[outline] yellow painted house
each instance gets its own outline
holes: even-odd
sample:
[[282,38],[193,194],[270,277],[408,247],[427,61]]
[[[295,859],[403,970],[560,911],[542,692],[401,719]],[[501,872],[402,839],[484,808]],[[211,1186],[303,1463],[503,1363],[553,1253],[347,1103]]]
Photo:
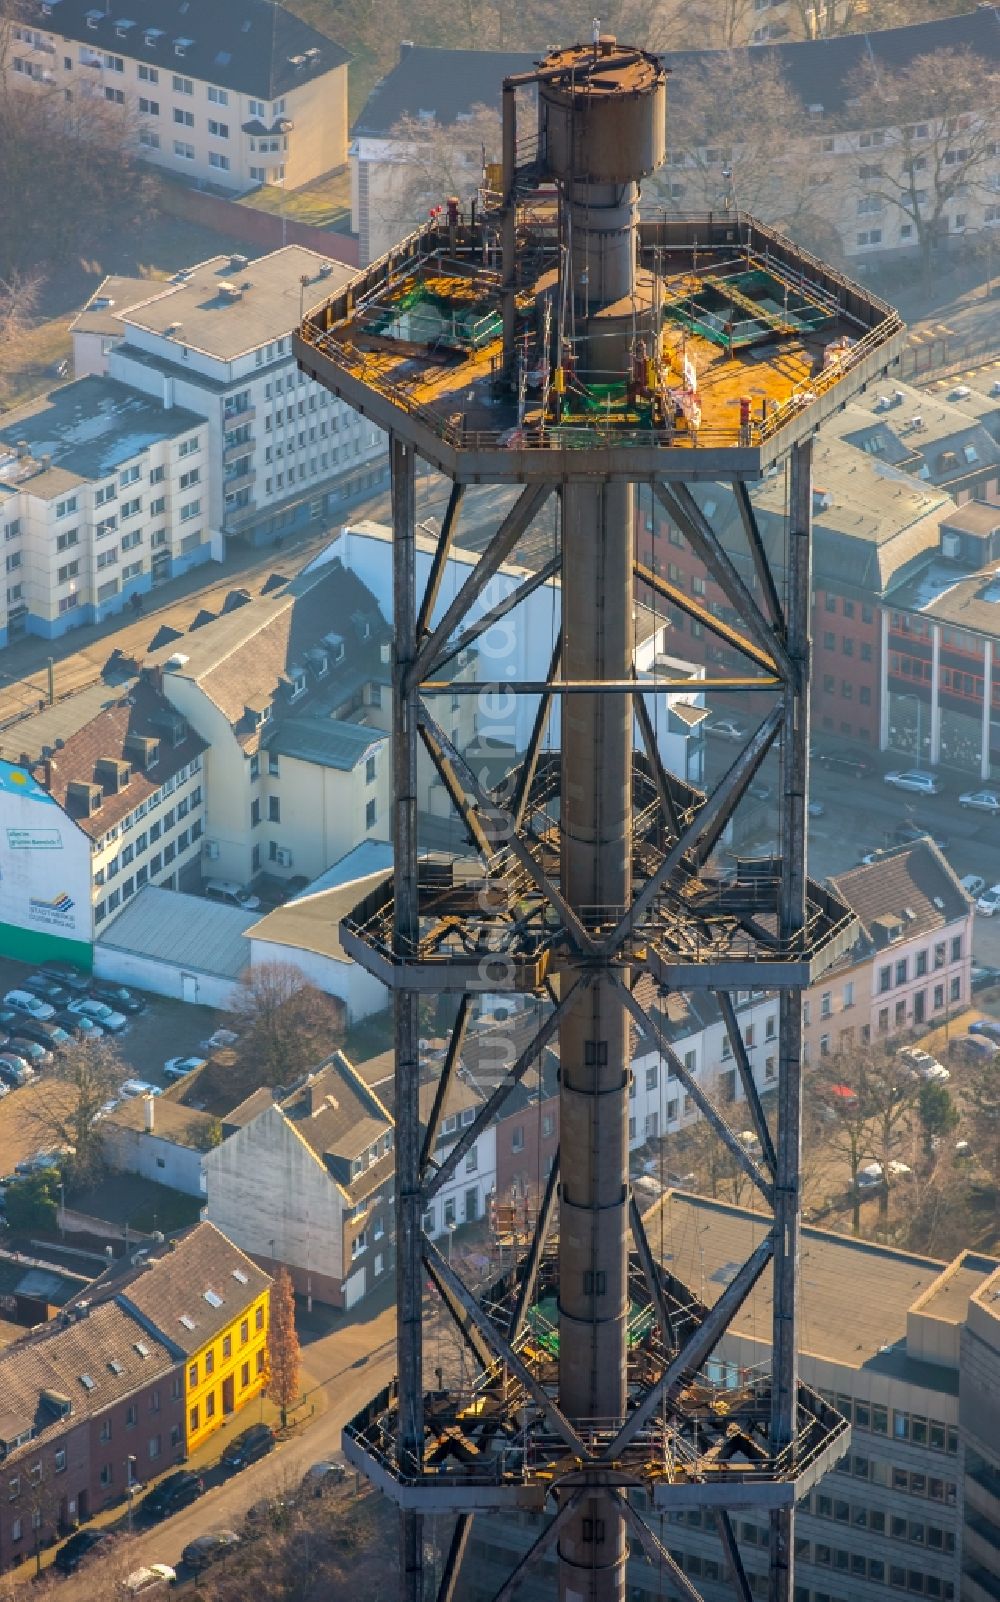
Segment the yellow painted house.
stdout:
[[212,1224],[204,1221],[173,1241],[164,1253],[148,1260],[117,1297],[167,1343],[184,1363],[185,1445],[189,1454],[230,1416],[261,1391],[265,1373],[271,1279]]

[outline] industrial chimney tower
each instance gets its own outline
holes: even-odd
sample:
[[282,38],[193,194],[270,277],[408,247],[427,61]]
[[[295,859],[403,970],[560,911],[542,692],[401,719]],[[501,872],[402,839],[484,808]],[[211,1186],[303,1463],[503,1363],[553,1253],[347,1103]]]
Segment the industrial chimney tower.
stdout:
[[[392,464],[394,871],[341,925],[344,948],[394,991],[398,1375],[345,1430],[345,1453],[402,1511],[402,1602],[424,1602],[422,1516],[454,1514],[454,1533],[437,1596],[451,1602],[474,1515],[514,1508],[552,1515],[495,1602],[504,1602],[534,1562],[556,1557],[560,1602],[623,1602],[629,1542],[661,1567],[670,1596],[699,1597],[646,1517],[696,1507],[715,1513],[736,1597],[751,1598],[730,1515],[748,1507],[771,1516],[770,1602],[793,1602],[794,1505],[845,1450],[848,1424],[798,1378],[796,1325],[800,1138],[800,992],[854,943],[852,914],[806,875],[813,435],[825,419],[886,372],[897,357],[902,327],[893,310],[752,217],[731,213],[638,220],[639,184],[665,160],[666,73],[658,58],[595,32],[594,42],[557,51],[503,86],[503,159],[467,212],[455,201],[304,319],[295,342],[300,367],[389,432]],[[761,1195],[774,1224],[709,1309],[654,1258],[628,1184],[630,1044],[637,1029],[649,1039]],[[558,1039],[560,1150],[541,1199],[535,1236],[514,1267],[474,1294],[421,1227],[425,1213],[547,1044]],[[634,607],[639,594],[681,611],[743,658],[745,671],[697,680],[705,695],[750,691],[769,705],[721,781],[706,794],[665,769],[657,739],[656,699],[693,681],[635,672]],[[546,1001],[538,1033],[451,1148],[437,1146],[445,1103],[476,997],[509,988]],[[707,988],[722,1008],[757,1145],[748,1151],[662,1035],[656,997]],[[454,663],[541,584],[559,577],[562,616],[547,679],[528,683],[454,677]],[[492,692],[530,697],[536,710],[528,748],[497,789],[487,789],[445,732],[441,697]],[[638,561],[634,503],[642,483],[727,597],[731,624]],[[721,1391],[706,1369],[711,1353],[765,1271],[773,1276],[772,1370]],[[727,823],[772,748],[780,752],[779,855],[718,868],[715,852]],[[781,993],[777,1114],[768,1125],[737,1025],[731,994],[750,989]],[[441,596],[466,484],[521,486],[516,499],[451,600]],[[418,856],[417,760],[423,745],[470,841],[464,857]],[[420,1123],[419,998],[444,992],[457,996],[457,1018],[427,1124]],[[422,1303],[429,1278],[475,1362],[472,1383],[424,1373]],[[484,592],[552,495],[558,498],[558,540],[553,556],[495,605]],[[415,483],[418,456],[453,483],[427,585],[418,594]],[[788,463],[787,548],[772,567],[747,486]],[[731,484],[746,544],[739,558],[723,545],[689,486],[710,480]],[[557,703],[559,750],[547,744]]]

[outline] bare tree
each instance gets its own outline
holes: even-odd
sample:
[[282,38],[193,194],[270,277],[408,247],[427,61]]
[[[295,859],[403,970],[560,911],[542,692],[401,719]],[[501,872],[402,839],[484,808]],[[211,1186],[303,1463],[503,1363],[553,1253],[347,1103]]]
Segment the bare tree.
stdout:
[[821,128],[813,123],[773,54],[734,49],[710,54],[686,71],[683,86],[671,101],[670,162],[643,191],[647,198],[659,199],[682,211],[749,211],[814,248],[839,249],[839,240],[829,221],[829,172],[819,148]]
[[863,1164],[872,1158],[875,1136],[872,1118],[867,1102],[862,1095],[861,1076],[853,1059],[838,1055],[823,1058],[807,1083],[806,1099],[819,1108],[826,1127],[826,1143],[830,1152],[844,1159],[847,1167],[852,1206],[852,1231],[856,1236],[861,1234],[861,1198],[858,1186],[858,1175]]
[[918,57],[903,69],[889,70],[874,56],[868,56],[848,86],[847,131],[857,139],[858,160],[853,188],[857,215],[870,218],[886,212],[911,230],[918,247],[925,276],[930,274],[934,249],[955,221],[951,209],[986,193],[995,165],[1000,77],[990,65],[969,51],[947,49]]
[[344,1010],[342,1003],[315,988],[294,964],[275,961],[259,964],[245,971],[232,1006],[235,1026],[240,1035],[235,1076],[247,1095],[258,1086],[286,1085],[330,1055],[343,1041]]
[[275,1277],[271,1292],[267,1343],[268,1353],[268,1394],[280,1409],[282,1429],[286,1426],[288,1410],[298,1398],[301,1363],[301,1354],[295,1323],[295,1307],[293,1286],[287,1268],[281,1267]]
[[455,194],[464,207],[482,182],[484,162],[500,160],[500,116],[495,109],[479,104],[459,123],[443,125],[434,121],[406,116],[396,124],[391,135],[397,153],[393,163],[384,163],[369,193],[371,256],[376,256],[426,221],[430,212]]
[[76,1183],[87,1184],[95,1178],[103,1164],[103,1147],[100,1114],[107,1104],[115,1098],[128,1073],[115,1044],[106,1038],[79,1041],[59,1055],[46,1073],[45,1085],[30,1087],[32,1094],[23,1096],[25,1114],[41,1137],[71,1151],[66,1167]]
[[975,1158],[988,1177],[993,1189],[995,1210],[1000,1217],[1000,1064],[998,1055],[989,1060],[975,1064],[967,1073],[964,1089],[964,1124]]

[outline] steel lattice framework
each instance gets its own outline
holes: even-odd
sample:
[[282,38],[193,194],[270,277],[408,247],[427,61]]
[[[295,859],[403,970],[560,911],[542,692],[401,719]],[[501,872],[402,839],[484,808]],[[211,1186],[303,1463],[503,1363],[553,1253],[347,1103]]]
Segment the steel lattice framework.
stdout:
[[[392,466],[394,871],[341,925],[343,947],[394,992],[398,1375],[347,1427],[344,1451],[402,1510],[402,1598],[424,1602],[422,1516],[449,1513],[456,1521],[438,1598],[451,1602],[474,1515],[509,1507],[553,1514],[494,1602],[504,1602],[529,1565],[555,1548],[563,1602],[621,1602],[630,1536],[686,1599],[699,1596],[630,1496],[641,1488],[658,1514],[693,1506],[714,1510],[736,1595],[751,1597],[730,1515],[749,1506],[770,1514],[772,1602],[792,1602],[794,1504],[844,1451],[849,1426],[798,1378],[796,1313],[799,1218],[801,994],[855,939],[850,912],[806,875],[813,436],[822,419],[887,370],[899,351],[900,323],[892,310],[747,216],[637,222],[637,180],[661,161],[664,75],[656,59],[604,39],[547,57],[536,73],[504,83],[504,159],[499,186],[466,218],[456,204],[306,317],[295,341],[301,368],[389,430]],[[636,1027],[650,1039],[770,1209],[774,1224],[710,1309],[655,1261],[628,1183],[629,1038]],[[560,1153],[542,1195],[534,1237],[515,1266],[475,1294],[422,1229],[422,1216],[550,1041],[559,1040]],[[698,680],[698,689],[767,692],[771,706],[715,788],[701,792],[664,768],[647,702],[692,681],[635,673],[632,617],[639,592],[687,612],[746,661],[745,673]],[[477,994],[508,987],[546,999],[539,1030],[444,1156],[436,1152],[442,1116]],[[760,1153],[751,1154],[664,1037],[649,1000],[650,982],[664,990],[710,989],[719,1001]],[[470,684],[449,676],[449,664],[553,575],[560,579],[561,623],[545,680]],[[497,788],[486,788],[434,715],[442,692],[532,696],[536,709],[528,749]],[[727,623],[636,559],[635,484],[644,483],[718,585],[738,623]],[[722,1395],[706,1376],[707,1359],[769,1265],[774,1279],[772,1373]],[[779,857],[713,867],[722,832],[771,751],[780,753]],[[451,601],[442,603],[442,584],[468,482],[520,483],[520,492]],[[777,1118],[769,1128],[735,1016],[733,991],[780,992]],[[422,1287],[429,1276],[476,1365],[473,1385],[427,1387],[423,1366]],[[469,859],[418,859],[417,768],[425,750],[470,841]],[[457,1018],[426,1126],[420,1120],[419,997],[443,991],[457,996]],[[558,549],[546,565],[485,611],[482,597],[552,495],[558,498]],[[746,486],[779,460],[789,461],[787,538],[780,580],[766,553]],[[426,587],[417,593],[416,476],[419,455],[454,482]],[[699,479],[731,484],[746,540],[746,565],[735,562],[689,488]],[[515,94],[529,80],[539,91],[538,136],[518,142]],[[754,375],[770,374],[759,416],[744,395],[741,343],[755,347]],[[683,309],[684,344],[669,354],[664,331],[670,307]],[[700,391],[691,381],[692,351],[708,366]],[[546,1332],[535,1314],[542,1302],[559,1310]],[[559,750],[545,743],[558,702]]]

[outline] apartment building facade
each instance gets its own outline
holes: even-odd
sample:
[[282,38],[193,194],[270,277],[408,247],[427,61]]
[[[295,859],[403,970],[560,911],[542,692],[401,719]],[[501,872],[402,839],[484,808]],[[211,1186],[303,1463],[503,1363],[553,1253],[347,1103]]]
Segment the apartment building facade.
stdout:
[[270,0],[239,0],[237,5],[191,9],[186,0],[154,0],[135,21],[83,0],[27,0],[12,27],[5,77],[8,87],[85,104],[89,99],[121,108],[128,138],[143,159],[184,181],[241,192],[266,183],[294,189],[345,163],[347,143],[347,51]]
[[4,535],[5,585],[0,622],[0,645],[31,632],[51,639],[119,612],[160,577],[176,576],[221,553],[221,542],[212,532],[207,501],[209,473],[208,440],[203,417],[181,406],[164,405],[112,379],[88,375],[4,416],[0,434],[0,529]]
[[[997,1259],[965,1252],[950,1264],[806,1227],[802,1233],[803,1282],[800,1375],[852,1423],[851,1445],[839,1463],[799,1505],[796,1520],[796,1602],[886,1602],[887,1597],[922,1596],[950,1602],[994,1602],[1000,1507],[990,1431],[1000,1359],[993,1306],[1000,1280]],[[647,1239],[677,1277],[710,1307],[733,1270],[758,1244],[768,1220],[749,1210],[671,1191],[644,1216]],[[732,1586],[711,1513],[694,1509],[671,1519],[651,1516],[663,1543],[706,1602],[728,1602]],[[771,1293],[768,1269],[735,1327],[724,1333],[701,1378],[721,1396],[758,1373],[770,1357]],[[470,1597],[492,1596],[539,1530],[532,1515],[491,1520],[473,1539]],[[768,1595],[768,1537],[765,1522],[741,1515],[733,1521],[752,1597]],[[662,1574],[636,1550],[629,1560],[626,1585],[629,1602],[662,1596]],[[542,1598],[552,1583],[542,1564],[524,1579],[525,1597]],[[986,1400],[986,1414],[974,1417],[979,1401]]]
[[382,482],[387,472],[386,442],[382,432],[296,369],[290,335],[305,306],[347,281],[353,270],[303,247],[290,246],[250,261],[242,256],[216,257],[177,273],[168,284],[122,279],[104,281],[73,327],[76,368],[105,372],[164,407],[182,406],[202,419],[208,458],[215,466],[205,492],[208,521],[220,533],[268,543],[293,529],[321,519]]
[[[723,41],[711,35],[721,20],[715,7],[706,34],[715,48],[662,53],[674,70],[672,105],[707,91],[700,72],[725,64],[725,49],[747,45],[762,46],[804,108],[799,126],[787,129],[788,184],[820,195],[825,246],[837,248],[854,271],[890,257],[917,254],[920,234],[915,218],[892,199],[894,191],[905,199],[905,162],[928,171],[927,190],[914,183],[915,205],[925,214],[933,208],[932,181],[937,163],[951,171],[969,161],[970,142],[982,149],[982,125],[997,116],[994,104],[966,107],[967,125],[976,124],[976,141],[964,137],[960,126],[942,143],[941,130],[930,122],[902,128],[859,126],[850,81],[870,60],[892,73],[940,50],[965,50],[994,70],[1000,53],[993,9],[984,5],[970,13],[902,27],[788,41],[794,5],[756,0],[754,6],[725,8],[732,36]],[[433,191],[436,164],[421,141],[451,137],[451,185],[460,172],[470,195],[480,183],[480,132],[469,143],[463,170],[454,153],[462,148],[461,122],[472,123],[476,107],[498,108],[502,78],[533,69],[532,56],[501,51],[452,50],[402,43],[398,63],[374,89],[351,130],[352,219],[363,264],[376,259],[407,231],[400,218],[415,226],[412,192],[429,208],[444,198]],[[689,214],[748,202],[723,175],[735,165],[729,143],[737,139],[738,100],[732,109],[733,132],[720,135],[718,146],[684,150],[671,139],[669,166],[643,188],[649,206]],[[971,165],[968,178],[940,213],[938,241],[960,246],[1000,225],[1000,159],[995,141]],[[808,8],[821,34],[829,8]],[[780,166],[776,165],[771,185],[782,189]]]
[[43,709],[7,729],[0,766],[0,806],[7,848],[0,888],[0,950],[29,962],[61,957],[91,968],[93,942],[145,884],[187,889],[199,880],[206,807],[203,766],[205,743],[148,683],[131,679],[110,692],[104,681]]

